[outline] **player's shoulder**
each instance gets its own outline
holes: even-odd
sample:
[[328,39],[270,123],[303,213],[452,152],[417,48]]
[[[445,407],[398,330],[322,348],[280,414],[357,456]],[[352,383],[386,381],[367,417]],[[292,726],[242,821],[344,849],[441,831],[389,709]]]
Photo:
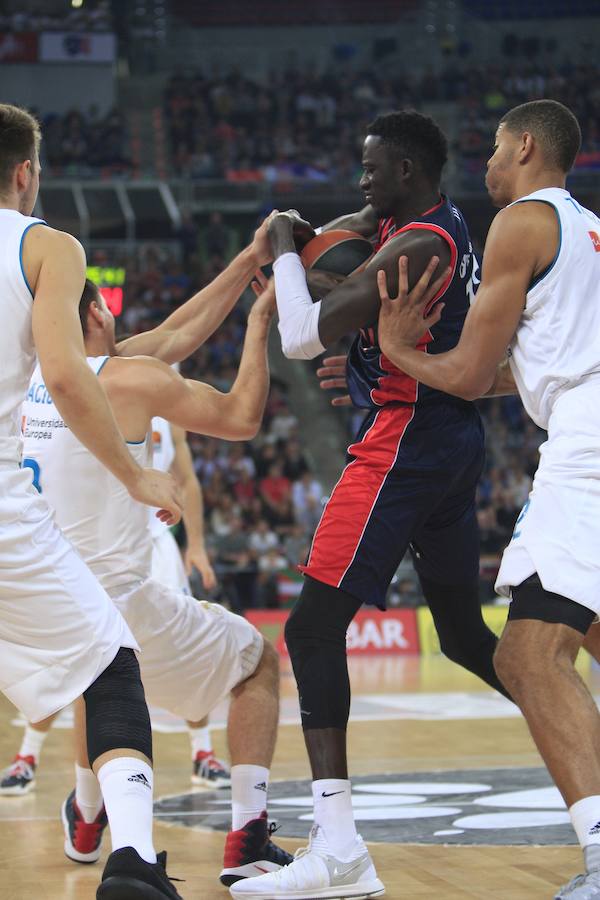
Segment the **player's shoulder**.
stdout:
[[372,258],[367,265],[367,268],[377,268],[384,262],[397,261],[401,255],[410,255],[413,251],[422,254],[428,254],[429,258],[434,255],[438,255],[444,251],[448,243],[444,236],[435,230],[427,228],[419,228],[416,223],[414,227],[410,227],[398,233],[388,240]]
[[132,386],[142,388],[146,391],[152,391],[159,385],[165,384],[172,380],[176,375],[172,368],[162,361],[152,357],[139,355],[128,357],[112,356],[103,367],[100,374],[102,381],[107,383],[117,381],[125,389]]
[[84,255],[84,250],[79,240],[69,233],[59,230],[48,225],[44,222],[34,223],[36,227],[28,229],[25,238],[25,245],[29,253],[60,252],[66,252]]
[[557,213],[551,204],[534,199],[524,199],[508,206],[498,212],[493,221],[489,231],[486,246],[492,244],[509,248],[518,248],[522,250],[530,245],[539,245],[547,237],[550,241],[557,230]]

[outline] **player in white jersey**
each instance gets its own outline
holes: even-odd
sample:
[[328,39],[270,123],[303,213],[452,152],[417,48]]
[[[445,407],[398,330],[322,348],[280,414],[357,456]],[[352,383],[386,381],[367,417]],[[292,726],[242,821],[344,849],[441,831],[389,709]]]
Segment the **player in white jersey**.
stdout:
[[[383,308],[379,323],[381,348],[400,367],[422,382],[469,399],[485,394],[511,392],[515,385],[531,418],[548,432],[529,498],[518,518],[512,540],[504,555],[495,588],[512,599],[507,625],[496,652],[495,665],[501,679],[522,710],[538,748],[565,801],[585,856],[586,872],[556,893],[559,900],[593,900],[600,897],[600,713],[573,664],[583,641],[598,656],[598,629],[590,627],[600,611],[600,250],[600,219],[579,204],[565,188],[566,177],[578,153],[581,137],[578,122],[567,108],[549,99],[524,104],[508,112],[499,125],[486,180],[490,197],[502,210],[492,223],[485,248],[481,285],[456,349],[436,356],[416,353],[409,342],[444,315],[441,306],[424,316],[431,294],[425,279],[409,294],[404,260],[398,301],[389,301],[384,273],[379,274]],[[508,347],[508,368],[503,362]]]
[[[203,522],[204,518],[202,490],[193,466],[193,461],[184,430],[172,425],[160,417],[155,417],[152,422],[153,465],[161,471],[169,471],[174,475],[181,491],[184,509],[183,518],[186,534],[185,563],[171,529],[150,514],[150,526],[153,542],[152,565],[152,576],[155,580],[188,594],[192,593],[188,577],[194,567],[199,571],[205,591],[211,591],[216,585],[216,578],[205,547]],[[225,763],[216,757],[213,749],[208,715],[198,722],[187,721],[192,760],[192,783],[211,788],[225,788],[231,785],[230,773]]]
[[0,104],[0,305],[3,313],[0,334],[0,552],[0,689],[33,721],[44,718],[84,693],[90,761],[101,783],[114,846],[97,897],[115,898],[125,878],[140,898],[178,897],[152,844],[152,746],[149,718],[135,654],[137,644],[123,618],[55,525],[49,507],[31,486],[31,472],[21,468],[20,410],[37,355],[47,383],[51,386],[65,422],[113,476],[138,500],[165,507],[163,515],[174,521],[180,513],[170,477],[144,469],[128,453],[106,398],[86,362],[77,308],[85,276],[85,257],[79,242],[31,217],[39,186],[39,125],[24,109]]
[[[132,502],[117,480],[105,472],[65,426],[36,368],[24,407],[25,463],[34,470],[35,482],[55,512],[57,522],[114,600],[140,643],[142,676],[148,700],[188,720],[199,721],[224,697],[231,695],[227,738],[232,760],[232,830],[228,836],[221,880],[227,884],[256,871],[277,869],[292,859],[270,841],[266,810],[266,794],[277,729],[279,668],[277,653],[247,621],[216,604],[205,603],[151,578],[152,539],[146,507]],[[231,391],[225,395],[200,382],[185,380],[164,363],[148,357],[119,358],[109,355],[114,349],[114,319],[93,283],[87,282],[80,308],[89,365],[99,376],[133,456],[141,462],[152,454],[152,417],[158,415],[172,419],[180,427],[234,440],[249,439],[259,429],[269,384],[265,343],[275,302],[272,288],[256,301],[250,313],[239,372]],[[67,855],[78,862],[91,862],[98,858],[104,818],[99,791],[94,803],[87,789],[88,819],[73,792],[63,808]],[[80,746],[78,765],[84,768],[85,750]]]

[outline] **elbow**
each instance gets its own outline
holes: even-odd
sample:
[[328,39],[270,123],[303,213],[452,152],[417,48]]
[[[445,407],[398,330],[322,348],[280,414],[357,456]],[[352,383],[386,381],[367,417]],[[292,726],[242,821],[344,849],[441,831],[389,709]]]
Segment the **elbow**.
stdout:
[[485,377],[465,373],[453,382],[448,392],[466,401],[472,402],[482,397],[491,386],[492,380]]
[[238,434],[236,440],[253,440],[258,434],[262,421],[262,415],[261,418],[250,420],[246,422],[242,422],[237,430]]
[[55,402],[60,399],[69,396],[73,389],[74,381],[72,374],[65,371],[61,371],[59,367],[53,367],[51,373],[47,376],[43,372],[44,382],[47,390],[49,394]]

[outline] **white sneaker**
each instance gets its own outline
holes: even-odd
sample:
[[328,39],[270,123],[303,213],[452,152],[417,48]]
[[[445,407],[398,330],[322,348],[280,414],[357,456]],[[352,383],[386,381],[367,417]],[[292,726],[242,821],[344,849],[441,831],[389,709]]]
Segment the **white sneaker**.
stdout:
[[361,837],[357,835],[355,847],[350,859],[342,861],[336,858],[330,851],[322,828],[316,823],[311,830],[308,847],[297,851],[294,861],[275,872],[239,881],[230,887],[230,892],[235,899],[258,898],[262,900],[289,900],[307,898],[314,900],[321,898],[369,898],[385,894],[384,885],[378,878],[369,853]]

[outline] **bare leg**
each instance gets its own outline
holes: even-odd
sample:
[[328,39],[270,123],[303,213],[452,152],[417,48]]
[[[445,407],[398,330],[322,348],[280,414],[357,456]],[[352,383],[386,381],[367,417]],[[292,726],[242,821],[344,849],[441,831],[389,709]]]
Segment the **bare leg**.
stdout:
[[586,686],[574,668],[574,662],[583,640],[581,632],[564,625],[524,619],[509,621],[500,640],[495,658],[496,672],[523,712],[535,743],[568,807],[583,798],[600,794],[600,714]]
[[589,629],[583,641],[583,648],[598,662],[600,662],[600,623],[594,623]]
[[29,727],[37,731],[44,733],[48,733],[59,713],[55,713],[47,718],[35,723],[29,723]]
[[279,659],[277,653],[269,643],[265,642],[262,656],[257,668],[251,676],[232,690],[227,733],[232,765],[252,765],[270,768],[276,741],[279,710]]
[[207,715],[202,719],[195,722],[188,719],[186,723],[188,728],[192,729],[203,728],[209,726],[209,716]]
[[82,768],[90,768],[88,753],[87,748],[85,704],[83,698],[79,697],[75,702],[74,707],[74,735],[76,764]]

